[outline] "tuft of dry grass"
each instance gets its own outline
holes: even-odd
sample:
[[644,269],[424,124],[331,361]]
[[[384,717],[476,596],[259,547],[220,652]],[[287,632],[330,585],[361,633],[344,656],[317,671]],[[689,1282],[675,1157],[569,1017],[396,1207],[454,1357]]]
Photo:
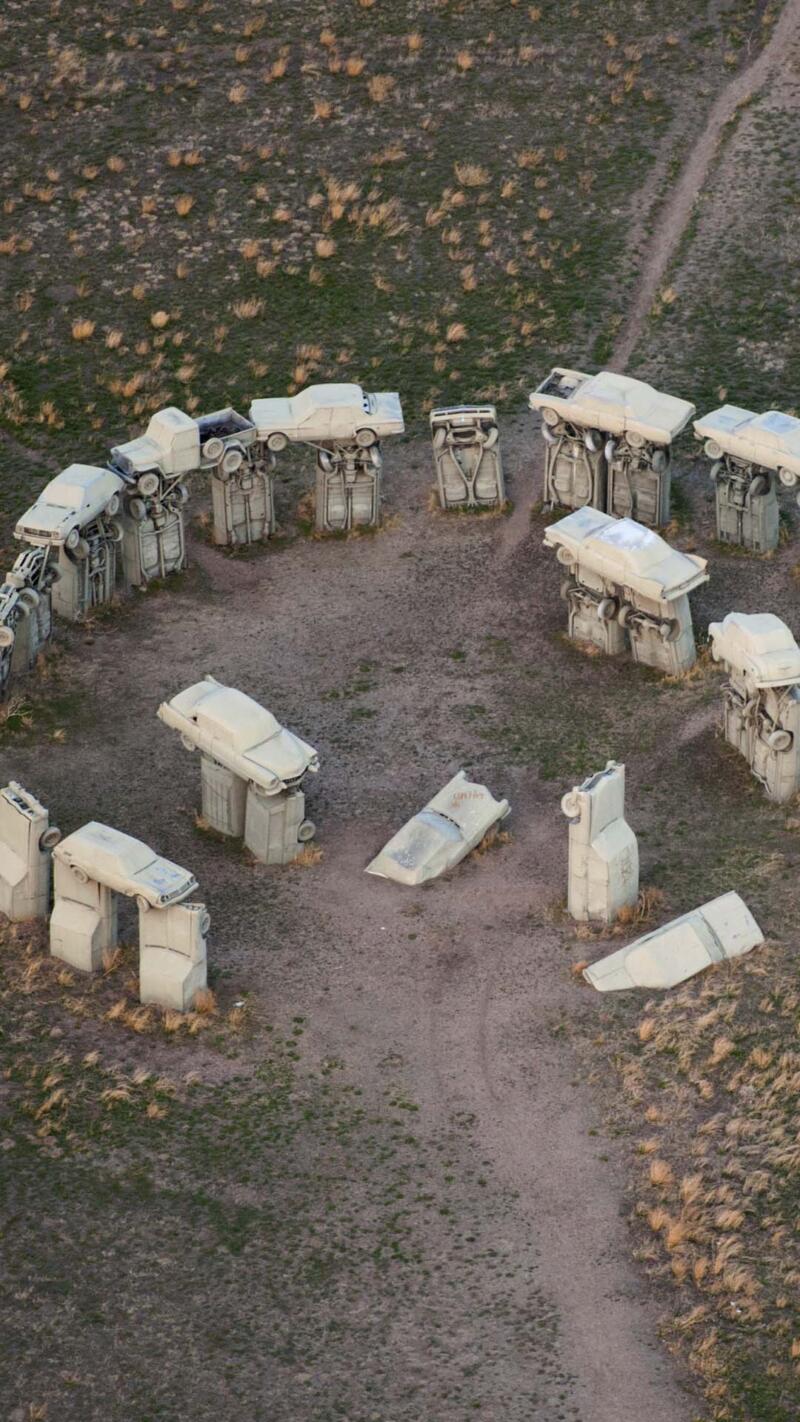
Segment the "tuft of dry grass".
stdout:
[[174,204],[176,213],[182,217],[187,216],[191,211],[194,205],[194,198],[191,194],[179,194],[175,199]]
[[71,330],[72,338],[76,341],[83,341],[89,339],[93,334],[95,330],[95,323],[87,318],[79,318],[72,322]]
[[367,83],[367,87],[370,99],[375,103],[384,103],[392,93],[396,86],[396,80],[393,76],[378,74],[370,77]]
[[208,988],[199,989],[195,996],[193,1010],[197,1013],[205,1015],[211,1015],[216,1013],[218,1009],[216,996],[212,990]]
[[322,849],[313,843],[305,844],[291,862],[294,866],[306,868],[311,867],[317,864],[322,860],[324,853]]

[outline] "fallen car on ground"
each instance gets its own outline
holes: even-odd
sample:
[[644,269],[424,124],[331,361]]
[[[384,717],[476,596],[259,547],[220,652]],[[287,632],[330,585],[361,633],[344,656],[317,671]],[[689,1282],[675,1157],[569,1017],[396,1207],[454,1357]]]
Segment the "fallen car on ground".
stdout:
[[490,829],[510,813],[508,800],[496,801],[486,787],[469,781],[462,770],[419,812],[399,830],[367,867],[366,872],[409,885],[420,884],[436,877],[457,864],[478,845]]

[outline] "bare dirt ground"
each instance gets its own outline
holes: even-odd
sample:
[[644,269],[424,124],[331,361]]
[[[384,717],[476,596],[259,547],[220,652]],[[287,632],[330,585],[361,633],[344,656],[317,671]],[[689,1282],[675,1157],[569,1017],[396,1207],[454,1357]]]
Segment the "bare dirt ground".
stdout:
[[[718,680],[705,665],[695,681],[672,686],[628,665],[587,658],[562,640],[557,571],[541,550],[539,451],[531,421],[511,417],[502,424],[514,508],[508,518],[444,518],[429,511],[430,449],[424,437],[385,451],[389,521],[384,532],[347,541],[292,538],[238,560],[213,549],[198,535],[191,572],[86,630],[64,633],[48,682],[30,692],[34,728],[13,735],[6,727],[0,769],[37,790],[67,832],[92,816],[120,825],[195,870],[212,914],[211,961],[223,1015],[245,998],[245,1030],[139,1034],[102,1011],[130,987],[131,958],[97,987],[53,981],[51,998],[35,987],[47,964],[17,985],[24,944],[3,943],[7,1135],[1,1140],[10,1267],[0,1293],[7,1345],[4,1416],[22,1422],[248,1416],[263,1422],[454,1422],[467,1416],[540,1422],[791,1422],[800,1409],[791,1361],[787,1376],[731,1402],[718,1373],[701,1401],[714,1332],[691,1377],[676,1342],[680,1249],[665,1258],[640,1242],[651,1200],[637,1178],[642,1130],[662,1131],[679,1169],[690,1127],[741,1120],[740,1083],[717,1085],[710,1066],[697,1087],[700,1115],[672,1085],[683,1025],[695,1009],[681,998],[658,1052],[641,1026],[641,1002],[602,1003],[578,983],[575,960],[601,955],[610,944],[577,940],[562,916],[567,849],[560,794],[610,756],[627,761],[630,817],[640,837],[644,880],[664,893],[664,917],[735,886],[775,941],[768,961],[790,970],[783,946],[796,927],[796,822],[766,805],[745,769],[716,739]],[[607,314],[538,330],[488,376],[484,394],[505,401],[528,368],[559,354],[578,363],[618,363],[638,344],[637,374],[675,378],[678,393],[693,394],[692,371],[679,372],[684,341],[702,325],[648,316],[665,279],[697,289],[698,266],[673,272],[698,193],[714,191],[704,221],[730,226],[725,178],[737,152],[718,141],[738,112],[737,133],[758,144],[760,105],[791,86],[796,0],[785,6],[769,45],[716,99],[688,78],[703,46],[721,64],[717,36],[645,41],[651,85],[686,83],[656,167],[633,196],[585,202],[586,252],[600,210],[612,236],[639,218],[618,291],[637,268],[638,292],[628,325]],[[308,867],[267,872],[198,830],[197,764],[154,718],[162,698],[207,670],[253,694],[320,749],[324,768],[308,790],[324,858]],[[114,291],[126,344],[85,350],[73,390],[65,377],[63,309],[105,320],[90,289],[59,294],[16,238],[17,312],[29,311],[33,344],[16,333],[7,407],[13,456],[5,514],[41,483],[41,469],[62,464],[86,403],[96,429],[141,418],[147,405],[134,380],[140,297]],[[424,891],[404,890],[364,876],[363,866],[387,837],[461,765],[512,801],[511,838]],[[734,608],[774,611],[800,625],[796,554],[786,543],[772,560],[742,559],[713,545],[710,494],[685,458],[672,538],[713,558],[713,582],[696,599],[698,627]],[[715,1268],[732,1226],[708,1226],[717,1249],[710,1275],[728,1311],[733,1346],[762,1379],[755,1339],[776,1337],[788,1361],[797,1310],[782,1297],[759,1320],[752,1296]],[[240,391],[267,371],[246,362],[263,338],[248,317],[222,355],[224,326],[212,360],[200,312],[176,313],[209,366],[188,379],[190,409],[203,402],[222,375]],[[426,309],[375,378],[394,389],[407,364],[418,413],[442,388],[450,317],[428,333]],[[291,288],[274,329],[264,318],[273,379],[334,375],[341,312],[331,311],[324,358],[284,339],[285,322],[302,306]],[[793,1221],[791,1180],[787,1200],[747,1201],[753,1271],[771,1249],[789,1257],[782,1212]],[[484,369],[486,339],[499,340],[494,290],[466,324],[462,386]],[[63,237],[59,175],[25,195],[45,237],[48,273]],[[608,76],[604,132],[623,138],[617,103],[626,104],[615,35],[599,57],[587,46],[594,69]],[[204,237],[210,260],[227,268],[243,203],[221,203],[216,237]],[[768,366],[727,342],[706,361],[709,383],[739,361],[766,379]],[[550,271],[553,260],[527,236],[499,257]],[[616,1068],[650,1071],[647,1088],[619,1109]],[[361,301],[350,307],[357,345],[380,352],[382,318],[368,336]],[[174,397],[155,341],[147,401]],[[46,391],[47,360],[58,368],[57,411],[34,415]],[[560,193],[592,191],[588,166],[572,176],[561,166]],[[390,261],[418,291],[413,242]],[[133,267],[129,252],[102,264],[101,287]],[[38,467],[19,457],[35,416],[40,425]],[[710,974],[711,991],[731,997],[745,979]],[[497,101],[496,121],[515,127],[514,95]],[[153,228],[141,259],[148,282],[160,238]],[[132,392],[102,364],[127,359]],[[753,221],[769,204],[748,178]],[[546,43],[535,52],[568,64],[570,51]],[[283,491],[285,523],[296,500],[297,477]],[[721,1144],[722,1191],[731,1190],[732,1167]],[[770,231],[780,254],[793,249],[783,226]],[[697,115],[699,138],[673,172]],[[101,182],[122,183],[118,168],[98,166]],[[525,147],[509,169],[543,161]],[[571,242],[574,207],[557,242]]]

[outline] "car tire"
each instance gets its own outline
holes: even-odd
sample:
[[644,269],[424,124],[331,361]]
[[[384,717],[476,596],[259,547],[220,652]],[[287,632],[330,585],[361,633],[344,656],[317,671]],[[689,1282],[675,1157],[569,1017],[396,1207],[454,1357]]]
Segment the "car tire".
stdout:
[[274,432],[268,436],[266,443],[268,449],[274,452],[279,452],[285,449],[289,443],[288,438],[283,432]]
[[6,624],[0,624],[0,650],[6,650],[14,646],[16,638],[13,628]]
[[140,494],[146,498],[155,496],[158,492],[160,485],[160,480],[157,473],[150,471],[140,476],[137,482],[137,489]]
[[128,512],[132,520],[136,522],[142,522],[147,516],[147,512],[146,505],[143,499],[139,497],[132,497],[128,503]]
[[107,517],[112,518],[118,513],[120,505],[119,495],[115,493],[111,496],[106,505],[104,511],[104,515]]
[[355,437],[356,444],[361,448],[369,448],[377,442],[377,436],[374,430],[367,428],[356,430]]
[[597,619],[601,622],[605,623],[613,621],[617,616],[619,609],[619,604],[617,599],[613,597],[605,597],[597,604],[596,611]]
[[299,842],[306,843],[313,839],[316,831],[316,828],[313,822],[309,820],[304,820],[298,828],[297,835]]
[[79,528],[75,527],[70,530],[65,539],[64,544],[65,549],[71,552],[77,547],[81,537]]
[[39,839],[39,846],[40,850],[52,850],[60,841],[62,837],[60,829],[52,825],[45,831],[41,835]]

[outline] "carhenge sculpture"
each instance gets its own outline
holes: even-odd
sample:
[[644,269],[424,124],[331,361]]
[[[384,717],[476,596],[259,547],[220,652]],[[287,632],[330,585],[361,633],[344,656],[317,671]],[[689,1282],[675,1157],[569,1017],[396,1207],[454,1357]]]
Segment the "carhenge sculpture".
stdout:
[[198,992],[207,986],[206,940],[210,918],[203,903],[184,903],[198,886],[192,873],[159,856],[143,842],[103,824],[90,822],[60,842],[53,852],[54,874],[54,906],[50,921],[50,951],[53,956],[84,972],[96,971],[102,966],[104,953],[112,952],[118,941],[117,894],[135,899],[139,912],[139,1000],[182,1011],[190,1009]]
[[158,719],[179,732],[184,747],[201,752],[202,814],[207,824],[224,836],[242,839],[255,858],[266,864],[290,863],[316,832],[313,823],[305,818],[305,797],[301,787],[305,775],[320,769],[316,750],[279,724],[272,714],[247,695],[208,676],[159,706]]
[[0,792],[0,911],[13,922],[47,917],[50,906],[51,876],[51,852],[61,839],[60,829],[50,825],[48,810],[17,782],[11,781]]
[[556,367],[529,398],[530,407],[541,412],[545,454],[544,504],[576,508],[588,506],[651,526],[661,526],[669,520],[671,445],[696,412],[692,403],[657,391],[647,383],[605,370],[595,375]]
[[592,643],[610,655],[629,649],[635,661],[675,675],[693,666],[696,654],[688,594],[708,579],[706,560],[671,548],[656,532],[629,519],[616,519],[594,508],[584,507],[546,528],[544,545],[555,549],[557,559],[567,573],[560,590],[568,608],[568,636],[574,640]]
[[189,495],[184,479],[200,470],[211,473],[214,542],[221,544],[246,544],[268,538],[275,527],[272,488],[273,457],[260,449],[252,422],[228,408],[194,419],[172,406],[152,416],[145,435],[111,450],[111,467],[124,476],[127,485],[123,502],[123,531],[122,548],[125,587],[143,587],[152,580],[180,570],[187,564],[184,511]]
[[800,788],[800,650],[789,628],[774,614],[743,614],[732,611],[720,623],[710,623],[709,630],[713,659],[724,664],[729,678],[723,689],[725,739],[745,757],[754,775],[764,786],[769,799],[780,804],[790,801]]
[[779,538],[778,487],[796,488],[800,480],[800,420],[772,409],[759,415],[745,409],[727,404],[694,422],[695,436],[704,442],[704,452],[712,462],[711,477],[715,487],[717,538],[763,553],[777,548]]
[[355,383],[310,385],[294,397],[253,400],[249,412],[260,442],[272,453],[284,450],[289,443],[305,443],[316,449],[315,527],[319,533],[343,532],[358,526],[376,526],[380,523],[382,458],[380,442],[384,436],[404,433],[404,423],[399,394],[392,392],[368,393]]
[[625,766],[609,760],[603,770],[594,774],[563,796],[560,808],[569,821],[569,860],[567,912],[577,922],[613,923],[623,908],[634,906],[638,901],[639,873],[638,845],[635,834],[625,820]]
[[496,408],[492,405],[462,405],[435,409],[430,412],[430,421],[439,500],[442,509],[461,509],[500,508],[506,501]]

